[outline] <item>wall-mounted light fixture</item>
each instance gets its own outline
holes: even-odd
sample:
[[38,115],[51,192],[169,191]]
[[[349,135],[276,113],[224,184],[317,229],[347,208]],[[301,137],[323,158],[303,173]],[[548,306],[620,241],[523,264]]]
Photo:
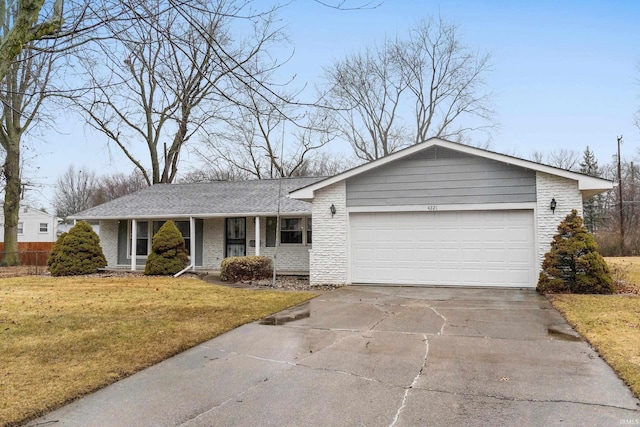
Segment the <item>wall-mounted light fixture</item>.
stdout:
[[333,203],[330,207],[330,211],[333,219],[333,215],[334,216],[336,212],[336,208],[334,204]]
[[555,198],[552,198],[550,205],[550,210],[551,208],[552,213],[554,213],[557,205]]

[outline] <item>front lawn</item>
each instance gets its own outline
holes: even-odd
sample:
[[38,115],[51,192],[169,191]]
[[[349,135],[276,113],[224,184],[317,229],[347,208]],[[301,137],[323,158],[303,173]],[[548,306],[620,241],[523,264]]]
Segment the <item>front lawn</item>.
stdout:
[[[598,352],[628,385],[636,397],[640,397],[640,296],[631,294],[605,295],[586,295],[560,294],[548,296],[552,303],[574,327]],[[626,257],[624,258],[606,258],[607,262],[613,270],[623,268],[623,275],[619,270],[617,274],[626,276],[627,285],[623,288],[625,292],[637,292],[640,287],[640,257]]]
[[107,278],[86,276],[69,278],[33,277],[0,279],[0,425],[19,423],[44,413],[80,396],[88,393],[241,325],[261,318],[314,297],[311,293],[234,289],[209,284],[193,278],[135,277]]

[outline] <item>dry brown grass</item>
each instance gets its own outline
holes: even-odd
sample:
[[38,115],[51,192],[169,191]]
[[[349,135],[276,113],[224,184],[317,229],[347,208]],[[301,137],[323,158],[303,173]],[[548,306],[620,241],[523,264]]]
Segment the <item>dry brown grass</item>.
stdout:
[[628,385],[636,397],[640,397],[640,297],[635,295],[565,295],[550,295],[551,302],[575,328],[598,352]]
[[606,257],[606,261],[609,265],[618,291],[627,295],[549,295],[552,303],[576,329],[586,339],[629,386],[636,396],[640,398],[640,296],[634,294],[640,294],[640,257]]
[[0,425],[19,423],[39,415],[184,350],[236,327],[312,298],[315,294],[305,293],[236,289],[212,285],[193,278],[122,277],[118,278],[85,277],[70,278],[19,277],[0,280]]
[[43,275],[47,274],[48,270],[47,266],[27,265],[22,265],[20,266],[0,266],[0,278],[18,277],[23,276],[39,275]]
[[622,292],[624,292],[640,294],[640,257],[606,257],[605,259],[610,268],[614,280],[618,289]]

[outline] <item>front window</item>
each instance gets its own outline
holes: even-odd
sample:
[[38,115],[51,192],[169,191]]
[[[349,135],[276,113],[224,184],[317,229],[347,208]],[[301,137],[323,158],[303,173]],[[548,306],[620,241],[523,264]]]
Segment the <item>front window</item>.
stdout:
[[302,244],[303,233],[302,230],[302,218],[281,218],[281,243],[286,244]]
[[149,225],[147,221],[140,221],[136,223],[136,256],[144,256],[148,255],[149,247],[149,231],[148,229]]
[[17,233],[19,234],[23,234],[24,230],[23,227],[23,223],[21,222],[19,222],[17,228]]
[[41,233],[45,233],[48,232],[48,223],[40,223],[39,226],[39,230]]
[[[136,224],[136,256],[146,256],[152,251],[152,238],[158,231],[166,221],[138,221]],[[187,253],[190,253],[190,221],[174,221],[184,240]],[[131,236],[129,236],[129,244],[131,248]],[[128,253],[131,253],[130,248]]]
[[312,243],[312,231],[311,226],[312,224],[311,217],[302,217],[298,218],[281,218],[281,228],[280,235],[282,244],[304,244],[308,245]]

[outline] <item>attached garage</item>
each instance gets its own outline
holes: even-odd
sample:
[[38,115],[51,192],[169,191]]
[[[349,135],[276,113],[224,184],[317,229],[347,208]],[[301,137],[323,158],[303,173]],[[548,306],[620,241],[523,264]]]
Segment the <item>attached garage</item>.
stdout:
[[583,200],[612,188],[613,182],[474,147],[434,138],[292,192],[290,197],[312,203],[313,244],[309,251],[311,284],[379,284],[443,286],[535,287],[542,262],[559,223],[574,209],[581,215]]
[[533,210],[487,210],[479,211],[406,212],[351,213],[349,217],[350,230],[351,282],[366,284],[438,285],[525,287],[530,286],[536,274],[536,265]]

